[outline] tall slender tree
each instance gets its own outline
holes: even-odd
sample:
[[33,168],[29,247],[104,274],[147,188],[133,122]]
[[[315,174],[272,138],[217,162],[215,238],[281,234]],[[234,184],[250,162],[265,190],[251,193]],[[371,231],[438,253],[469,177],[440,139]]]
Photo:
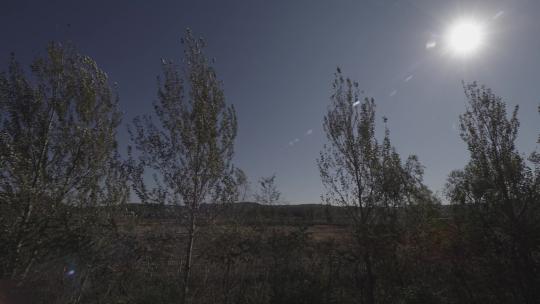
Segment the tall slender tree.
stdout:
[[[461,137],[467,145],[471,158],[463,170],[454,171],[450,175],[447,187],[448,199],[459,208],[460,214],[465,214],[469,230],[470,248],[476,248],[475,244],[482,244],[481,259],[488,265],[486,282],[490,290],[497,290],[500,300],[504,301],[526,303],[536,303],[540,298],[537,287],[540,282],[540,265],[537,257],[540,253],[540,163],[536,154],[531,155],[530,162],[515,148],[519,125],[517,105],[508,118],[505,102],[490,89],[475,83],[465,85],[465,92],[468,102],[467,110],[460,118]],[[454,219],[459,220],[456,213]]]
[[373,99],[364,99],[361,103],[358,84],[344,77],[338,68],[333,85],[333,93],[323,125],[329,143],[325,145],[318,161],[322,181],[327,191],[323,197],[328,204],[345,206],[353,222],[353,236],[357,244],[358,250],[357,254],[361,263],[360,280],[363,299],[363,303],[376,303],[380,284],[378,280],[381,274],[377,272],[376,265],[381,263],[387,255],[393,255],[399,238],[398,213],[399,208],[412,201],[414,194],[421,184],[422,168],[414,156],[410,157],[406,164],[402,163],[399,156],[390,142],[388,128],[385,129],[383,142],[379,143],[375,136],[375,103]]
[[12,56],[8,71],[0,76],[0,220],[1,230],[0,237],[2,258],[0,264],[0,277],[10,277],[17,280],[24,280],[34,265],[47,258],[57,257],[56,253],[66,255],[81,249],[82,244],[76,244],[92,231],[89,227],[96,221],[88,216],[97,212],[99,208],[85,208],[114,204],[124,201],[128,193],[117,155],[116,129],[120,122],[120,114],[117,108],[118,101],[109,84],[107,76],[91,58],[80,54],[72,47],[51,43],[47,49],[47,56],[34,60],[29,76]]
[[[234,171],[232,163],[233,150],[237,129],[237,121],[234,107],[226,104],[221,82],[217,78],[216,74],[204,52],[205,42],[194,37],[191,31],[187,30],[182,42],[184,47],[184,59],[182,69],[171,62],[163,60],[163,79],[159,80],[158,100],[154,104],[157,123],[149,116],[139,117],[134,120],[134,128],[131,132],[133,142],[138,155],[136,161],[132,155],[134,189],[143,202],[182,206],[181,222],[186,228],[187,238],[182,270],[182,286],[181,303],[187,303],[189,299],[189,290],[195,238],[201,225],[208,222],[208,210],[215,210],[215,204],[230,202],[236,198]],[[144,168],[149,168],[153,173],[154,178],[152,188],[146,184],[144,178]]]

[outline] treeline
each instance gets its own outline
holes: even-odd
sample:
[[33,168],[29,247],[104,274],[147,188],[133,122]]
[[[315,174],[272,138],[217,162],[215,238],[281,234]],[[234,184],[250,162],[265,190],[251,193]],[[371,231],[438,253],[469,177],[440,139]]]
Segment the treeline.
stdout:
[[[540,303],[540,154],[526,155],[518,151],[515,143],[518,133],[517,107],[508,115],[505,102],[489,89],[474,83],[463,86],[468,104],[460,119],[460,132],[471,156],[464,168],[450,173],[444,195],[451,205],[444,205],[423,183],[423,167],[414,154],[403,160],[391,142],[385,117],[383,139],[375,137],[377,121],[375,100],[360,98],[359,85],[337,70],[323,127],[328,140],[316,162],[324,185],[323,204],[316,206],[283,206],[274,176],[258,179],[255,200],[258,204],[236,203],[246,200],[249,182],[246,174],[232,163],[238,121],[234,107],[226,103],[220,80],[204,53],[205,42],[188,31],[183,38],[184,58],[181,65],[164,59],[153,114],[138,117],[128,124],[131,139],[126,158],[120,156],[116,135],[122,119],[118,95],[107,76],[92,59],[77,52],[76,48],[51,42],[44,57],[37,58],[26,71],[12,55],[7,70],[0,74],[0,298],[9,303],[472,303]],[[143,204],[128,204],[130,193],[134,193]]]

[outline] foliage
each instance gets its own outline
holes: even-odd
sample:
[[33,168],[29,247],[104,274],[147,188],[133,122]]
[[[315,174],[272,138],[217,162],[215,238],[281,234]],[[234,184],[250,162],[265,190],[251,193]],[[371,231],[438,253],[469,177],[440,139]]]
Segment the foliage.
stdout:
[[[517,151],[515,142],[518,135],[519,122],[517,117],[518,107],[515,107],[510,117],[507,117],[506,103],[489,89],[473,83],[465,86],[465,91],[469,104],[466,112],[460,116],[461,137],[467,145],[470,153],[470,160],[463,170],[455,171],[450,174],[447,193],[451,202],[460,206],[462,210],[455,214],[455,221],[465,228],[462,245],[477,249],[468,253],[477,260],[483,268],[481,272],[470,273],[470,280],[485,280],[484,288],[497,295],[497,301],[508,302],[535,303],[540,297],[535,286],[539,285],[540,223],[540,198],[539,167],[533,156],[530,163]],[[473,290],[471,294],[472,300],[481,296],[482,291]]]
[[277,189],[275,182],[275,174],[268,177],[263,177],[258,181],[259,185],[259,192],[255,194],[255,201],[265,205],[272,205],[276,204],[280,202],[281,193]]
[[116,130],[120,122],[120,114],[117,108],[118,101],[109,85],[107,76],[90,57],[79,54],[73,47],[50,43],[45,57],[36,59],[31,66],[31,73],[26,73],[12,55],[8,71],[0,76],[0,197],[0,253],[2,257],[0,264],[0,277],[8,277],[21,283],[31,275],[33,279],[39,278],[38,266],[43,262],[67,256],[78,258],[89,245],[86,241],[107,232],[104,227],[109,226],[111,218],[105,206],[113,206],[123,202],[128,194],[125,182],[125,174],[117,155]]
[[[183,269],[184,281],[183,303],[187,302],[193,243],[197,228],[205,220],[211,220],[206,212],[215,208],[206,208],[205,205],[230,202],[236,200],[236,182],[234,178],[235,170],[231,163],[237,127],[236,113],[233,106],[227,106],[221,84],[203,52],[205,45],[204,40],[195,38],[188,29],[183,40],[184,48],[184,67],[180,70],[174,63],[163,60],[163,80],[159,80],[158,100],[153,104],[158,121],[157,125],[150,116],[138,117],[133,121],[134,129],[131,134],[135,149],[139,154],[137,160],[131,157],[132,173],[135,191],[143,203],[155,203],[171,205],[184,205],[186,210],[181,219],[187,230],[188,239]],[[150,191],[144,180],[144,168],[149,168],[154,174],[154,186]]]
[[[406,164],[402,164],[399,154],[395,150],[390,141],[388,128],[386,127],[382,143],[378,142],[375,136],[375,101],[367,98],[360,102],[358,84],[343,76],[338,68],[333,85],[333,94],[323,125],[329,144],[325,145],[318,161],[321,177],[326,190],[325,200],[328,204],[339,205],[348,209],[354,223],[352,232],[357,243],[358,257],[365,269],[362,274],[360,287],[363,293],[363,300],[367,303],[376,303],[378,297],[387,297],[382,292],[389,293],[388,287],[384,287],[380,272],[386,267],[385,263],[395,259],[395,251],[400,235],[400,228],[397,211],[411,202],[421,187],[422,168],[415,156],[410,156]],[[383,118],[385,125],[387,120]]]
[[[446,193],[451,205],[443,205],[422,182],[423,168],[415,155],[403,161],[391,142],[385,117],[382,141],[377,138],[374,99],[360,100],[359,85],[344,77],[338,68],[333,86],[333,93],[323,125],[328,140],[317,162],[325,189],[324,205],[278,205],[282,198],[273,176],[260,178],[254,202],[228,203],[245,199],[250,188],[246,173],[231,164],[237,128],[235,109],[225,103],[223,88],[204,52],[205,43],[187,31],[184,40],[184,62],[180,65],[162,60],[163,77],[158,79],[158,99],[154,103],[155,115],[135,118],[130,131],[133,144],[125,164],[117,154],[116,130],[120,122],[118,100],[105,75],[91,58],[79,54],[73,47],[50,44],[45,57],[36,59],[27,74],[12,56],[8,70],[0,76],[0,301],[25,297],[32,303],[370,303],[539,303],[540,272],[540,155],[536,150],[528,157],[516,149],[519,124],[516,107],[508,116],[505,102],[490,90],[475,83],[464,86],[469,105],[460,119],[461,136],[469,149],[470,159],[464,168],[450,173]],[[128,197],[128,178],[143,204],[122,204]]]

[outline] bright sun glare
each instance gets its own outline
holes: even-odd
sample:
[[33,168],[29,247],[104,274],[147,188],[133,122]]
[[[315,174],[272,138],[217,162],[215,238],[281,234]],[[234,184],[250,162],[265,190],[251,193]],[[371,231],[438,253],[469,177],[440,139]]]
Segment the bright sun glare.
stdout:
[[451,25],[446,36],[448,46],[456,55],[469,55],[477,51],[483,44],[485,35],[483,26],[479,23],[473,20],[468,19],[464,19],[458,21]]

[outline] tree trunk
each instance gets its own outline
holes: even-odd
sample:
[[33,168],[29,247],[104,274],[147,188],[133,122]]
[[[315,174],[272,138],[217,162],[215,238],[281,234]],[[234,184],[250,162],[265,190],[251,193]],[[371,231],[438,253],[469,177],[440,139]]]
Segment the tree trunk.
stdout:
[[224,304],[228,304],[229,303],[230,285],[230,273],[232,261],[232,259],[228,257],[227,256],[226,267],[223,282],[223,289],[224,298],[223,302]]
[[20,259],[22,248],[24,244],[24,234],[27,233],[28,224],[32,215],[33,209],[34,207],[32,198],[30,201],[22,217],[22,221],[18,229],[17,238],[14,255],[14,260],[11,260],[12,264],[11,271],[11,279],[16,279],[18,272],[18,268],[20,263]]
[[187,302],[189,290],[189,284],[191,268],[194,237],[195,227],[195,222],[194,215],[193,212],[190,216],[190,221],[188,229],[188,241],[186,250],[185,255],[185,262],[183,268],[183,282],[181,298],[181,304],[186,304]]
[[369,253],[364,254],[364,258],[366,265],[367,278],[366,303],[369,304],[374,304],[375,302],[375,279],[372,268],[372,264],[371,257]]

